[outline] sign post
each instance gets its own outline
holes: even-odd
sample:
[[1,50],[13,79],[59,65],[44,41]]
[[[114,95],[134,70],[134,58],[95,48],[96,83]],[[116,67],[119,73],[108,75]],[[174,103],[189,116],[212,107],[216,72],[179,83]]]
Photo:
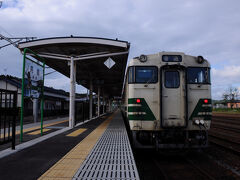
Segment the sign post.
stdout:
[[[34,52],[31,50],[27,48],[24,49],[23,58],[23,63],[22,82],[22,89],[21,106],[21,110],[20,129],[20,142],[22,142],[23,134],[23,128],[24,108],[24,97],[35,98],[40,98],[41,100],[41,136],[42,134],[43,122],[43,118],[44,98],[44,79],[45,67],[45,63],[44,59],[39,56]],[[43,60],[43,64],[41,64],[27,57],[27,52],[29,52],[35,56]]]

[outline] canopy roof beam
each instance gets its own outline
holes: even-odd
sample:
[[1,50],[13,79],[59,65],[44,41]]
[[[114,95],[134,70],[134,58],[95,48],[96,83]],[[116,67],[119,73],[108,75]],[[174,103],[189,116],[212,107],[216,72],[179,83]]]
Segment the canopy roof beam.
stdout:
[[[60,60],[64,60],[71,61],[73,57],[74,62],[75,61],[91,59],[106,57],[122,55],[127,54],[130,52],[128,51],[123,51],[125,52],[111,53],[104,53],[106,52],[98,53],[94,53],[92,54],[79,56],[75,57],[73,56],[71,57],[59,54],[45,53],[40,53],[38,54],[40,57],[54,59]],[[27,55],[33,56],[35,55],[31,53],[27,53]],[[98,55],[93,55],[93,54],[97,54]]]

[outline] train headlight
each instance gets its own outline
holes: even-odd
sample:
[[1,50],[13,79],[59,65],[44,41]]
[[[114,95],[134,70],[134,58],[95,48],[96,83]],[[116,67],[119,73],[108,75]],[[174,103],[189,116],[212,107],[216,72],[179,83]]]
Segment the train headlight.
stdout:
[[202,64],[204,62],[204,58],[202,56],[198,56],[197,58],[197,62],[200,64]]
[[200,123],[200,121],[198,120],[193,121],[195,122],[195,124],[199,125]]
[[201,120],[199,121],[201,125],[204,125],[204,120]]
[[139,59],[141,63],[142,61],[143,63],[147,61],[147,56],[145,55],[140,55]]

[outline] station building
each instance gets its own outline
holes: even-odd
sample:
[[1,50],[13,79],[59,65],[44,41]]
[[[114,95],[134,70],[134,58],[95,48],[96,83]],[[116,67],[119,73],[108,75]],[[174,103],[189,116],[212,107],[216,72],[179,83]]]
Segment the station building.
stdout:
[[227,108],[232,108],[233,109],[240,108],[240,100],[232,100],[234,101],[229,101],[225,104],[227,104]]
[[[69,92],[59,89],[55,89],[51,87],[44,86],[44,117],[61,116],[67,116],[69,112]],[[22,79],[9,75],[0,75],[0,89],[4,90],[8,90],[17,92],[17,106],[19,110],[19,114],[20,114],[21,102],[21,93]],[[39,117],[40,113],[40,100],[31,98],[25,98],[24,101],[24,116],[32,116],[37,113]],[[88,102],[89,99],[88,94],[80,94],[76,93],[76,106],[77,110],[82,112],[87,111],[86,109]],[[96,115],[96,107],[97,99],[96,95],[94,96],[93,97],[93,108],[95,108],[93,111],[93,115]],[[87,112],[83,114],[85,114],[85,119],[86,117],[87,119]],[[1,102],[3,107],[5,102]],[[84,117],[80,117],[80,118],[84,118]],[[85,110],[82,109],[85,108]]]

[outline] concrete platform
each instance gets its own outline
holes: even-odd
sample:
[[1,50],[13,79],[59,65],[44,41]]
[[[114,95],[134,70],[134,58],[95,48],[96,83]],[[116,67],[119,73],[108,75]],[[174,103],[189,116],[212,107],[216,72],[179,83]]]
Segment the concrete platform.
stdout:
[[138,180],[139,177],[134,158],[130,144],[125,126],[121,116],[118,112],[114,117],[109,124],[107,128],[85,160],[77,172],[74,176],[74,180],[88,179],[91,180],[105,179]]
[[[39,179],[66,179],[81,178],[78,173],[82,166],[94,150],[98,143],[107,131],[109,123],[114,122],[115,119],[119,119],[121,122],[120,112],[98,118],[74,128],[66,131],[60,134],[38,143],[28,148],[22,150],[6,157],[0,159],[0,179]],[[133,156],[132,156],[131,147],[128,151],[132,157],[128,157],[133,160],[134,169],[133,169],[136,175],[136,179],[138,179],[138,175]],[[102,151],[102,155],[106,152]],[[116,133],[120,133],[117,130]],[[130,142],[125,139],[128,143]]]
[[[40,131],[41,123],[39,122],[35,123],[31,123],[23,125],[23,139],[21,143],[20,140],[20,126],[17,126],[16,129],[16,137],[15,142],[17,147],[18,145],[32,140],[41,137],[41,129]],[[68,127],[68,117],[64,117],[62,118],[58,118],[50,120],[44,121],[43,124],[43,134],[44,136],[48,134],[50,134],[60,129],[64,129],[64,128]],[[7,143],[7,144],[0,145],[0,159],[2,156],[1,151],[11,147],[11,143]],[[2,139],[3,137],[3,133],[0,135]],[[6,129],[6,132],[8,132],[8,129]],[[54,127],[58,127],[59,128],[54,128]],[[10,129],[10,133],[11,135],[11,131]],[[4,130],[0,131],[3,132],[3,131]]]

